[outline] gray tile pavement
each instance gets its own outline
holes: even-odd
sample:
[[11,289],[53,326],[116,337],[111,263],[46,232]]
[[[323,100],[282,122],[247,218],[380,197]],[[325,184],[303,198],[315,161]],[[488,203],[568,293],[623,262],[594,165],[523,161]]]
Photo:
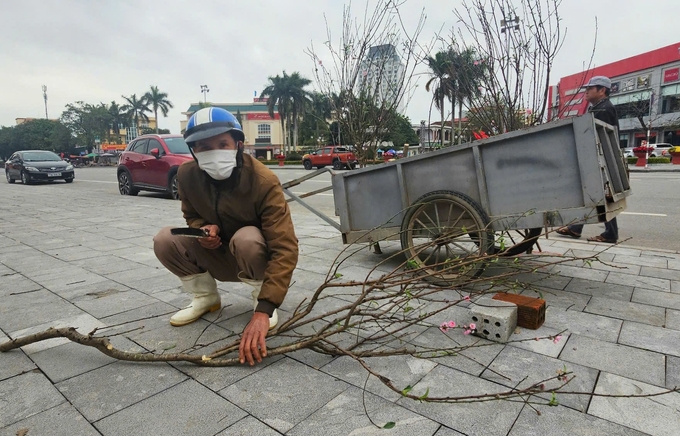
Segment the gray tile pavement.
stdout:
[[[145,427],[145,434],[296,434],[387,434],[372,424],[396,423],[390,434],[439,435],[676,435],[680,424],[680,394],[643,399],[558,395],[559,407],[533,406],[510,401],[452,405],[413,402],[389,390],[348,357],[330,357],[307,349],[269,358],[256,367],[208,368],[182,363],[137,364],[113,360],[94,350],[58,338],[0,355],[0,435],[13,435],[26,428],[29,434],[121,435]],[[156,195],[118,196],[114,185],[77,182],[70,185],[0,186],[0,341],[50,328],[74,326],[83,334],[97,328],[110,335],[115,346],[125,350],[171,352],[186,349],[199,355],[234,341],[247,322],[251,308],[246,285],[219,283],[224,309],[188,326],[173,329],[167,322],[172,313],[189,302],[177,279],[162,268],[152,252],[152,237],[162,225],[183,225],[178,203]],[[512,339],[530,341],[496,344],[455,331],[444,334],[436,326],[440,321],[464,319],[465,307],[453,307],[407,333],[409,341],[432,350],[456,346],[481,345],[450,355],[423,355],[366,359],[369,364],[402,388],[412,385],[412,393],[434,396],[476,394],[503,390],[550,376],[565,366],[577,375],[570,389],[607,394],[654,392],[680,384],[680,253],[615,245],[600,255],[608,265],[573,262],[517,276],[532,287],[523,291],[524,295],[543,295],[548,305],[545,324],[538,330],[518,329]],[[284,319],[316,289],[343,248],[338,232],[299,206],[291,204],[302,254],[292,287],[281,311]],[[347,259],[339,271],[345,281],[390,272],[402,259],[388,259],[399,250],[399,242],[382,243],[383,254],[377,256],[365,247]],[[560,254],[590,255],[605,247],[600,245],[551,237],[540,246],[556,260]],[[315,313],[348,304],[355,290],[331,290]],[[533,341],[532,337],[555,334],[566,329],[561,342]],[[418,310],[431,309],[436,303],[413,301]],[[459,298],[454,290],[442,292],[450,298]],[[345,344],[357,338],[345,335]],[[382,346],[408,346],[394,342]],[[22,203],[15,202],[20,190]]]

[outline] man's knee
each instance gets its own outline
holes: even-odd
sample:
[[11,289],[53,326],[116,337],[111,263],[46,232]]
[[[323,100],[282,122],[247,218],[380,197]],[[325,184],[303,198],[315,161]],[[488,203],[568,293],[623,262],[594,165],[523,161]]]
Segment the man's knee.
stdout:
[[268,253],[266,242],[262,233],[257,227],[251,226],[247,226],[238,230],[231,239],[229,246],[231,253],[236,257],[241,269],[247,272],[251,278],[259,278],[264,272],[269,254]]
[[155,235],[153,239],[154,245],[154,252],[157,258],[161,258],[169,252],[172,246],[173,239],[176,238],[171,234],[170,229],[173,228],[169,226],[163,228]]

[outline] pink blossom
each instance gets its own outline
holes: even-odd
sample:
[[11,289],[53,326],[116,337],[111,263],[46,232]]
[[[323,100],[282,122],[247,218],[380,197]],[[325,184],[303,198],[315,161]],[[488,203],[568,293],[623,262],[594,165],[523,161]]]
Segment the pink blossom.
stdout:
[[448,327],[451,328],[455,328],[456,326],[456,325],[455,321],[449,321],[448,323]]
[[447,322],[443,322],[439,327],[440,330],[445,333],[447,332],[449,328]]
[[553,340],[553,341],[556,345],[560,340],[562,337],[561,335],[557,335]]
[[467,295],[463,297],[463,299],[468,301],[470,300],[470,296]]
[[464,330],[464,335],[468,335],[472,332],[470,330]]
[[472,323],[469,326],[469,327],[471,330],[475,330],[476,328],[476,324]]

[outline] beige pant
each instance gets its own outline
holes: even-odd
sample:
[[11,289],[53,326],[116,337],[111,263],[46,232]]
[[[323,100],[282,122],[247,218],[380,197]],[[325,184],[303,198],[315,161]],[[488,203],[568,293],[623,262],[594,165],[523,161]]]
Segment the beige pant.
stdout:
[[219,281],[239,282],[238,274],[241,270],[248,279],[263,280],[269,256],[266,243],[260,230],[252,226],[247,226],[238,230],[229,242],[228,251],[224,244],[217,249],[207,249],[202,247],[196,238],[171,235],[170,231],[171,227],[164,227],[154,238],[154,251],[157,258],[169,271],[180,277],[208,272]]

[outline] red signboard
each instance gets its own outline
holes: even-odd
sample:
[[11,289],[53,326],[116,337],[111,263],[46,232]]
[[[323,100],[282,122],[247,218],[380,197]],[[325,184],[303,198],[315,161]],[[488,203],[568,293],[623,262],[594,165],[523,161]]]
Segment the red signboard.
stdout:
[[666,83],[676,81],[679,79],[680,73],[680,67],[678,67],[674,68],[668,69],[664,71],[664,75],[663,82]]
[[260,112],[262,113],[247,113],[246,115],[246,119],[249,120],[280,120],[280,114],[276,113],[274,114],[274,118],[270,117],[269,113],[265,112]]

